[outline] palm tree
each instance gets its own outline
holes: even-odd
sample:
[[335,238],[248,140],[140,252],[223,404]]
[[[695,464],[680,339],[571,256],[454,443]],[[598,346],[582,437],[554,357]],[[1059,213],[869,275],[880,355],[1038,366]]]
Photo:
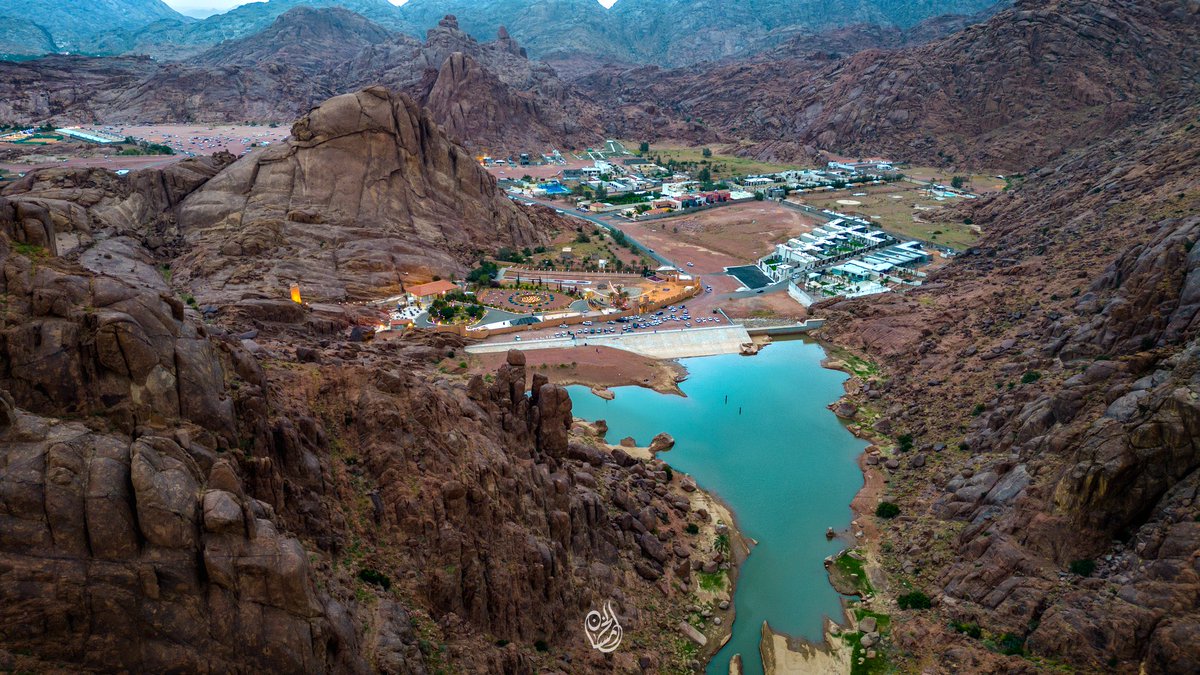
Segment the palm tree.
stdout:
[[623,286],[616,286],[613,296],[613,305],[621,309],[626,309],[628,305],[628,301],[631,293]]

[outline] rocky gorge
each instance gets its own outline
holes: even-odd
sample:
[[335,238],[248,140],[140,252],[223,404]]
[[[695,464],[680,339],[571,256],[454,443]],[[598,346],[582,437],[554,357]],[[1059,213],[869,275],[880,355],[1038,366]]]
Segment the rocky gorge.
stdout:
[[[237,158],[225,152],[127,173],[68,167],[30,171],[0,184],[0,670],[444,673],[696,672],[729,630],[728,599],[696,600],[703,576],[735,564],[713,542],[733,524],[690,479],[649,454],[604,442],[607,425],[582,423],[568,393],[520,353],[500,354],[486,372],[468,372],[462,337],[435,333],[387,343],[370,339],[377,316],[360,305],[433,277],[458,278],[495,249],[546,246],[573,222],[505,197],[474,154],[587,145],[606,136],[688,141],[755,158],[790,162],[884,153],[947,170],[1003,172],[1008,188],[927,216],[976,225],[982,237],[908,292],[813,304],[819,338],[851,377],[833,411],[872,445],[861,458],[867,486],[855,501],[850,553],[826,561],[837,589],[855,596],[827,654],[762,627],[767,666],[784,671],[832,655],[841,668],[943,673],[1200,672],[1200,290],[1199,4],[1194,0],[1021,0],[993,15],[819,33],[747,24],[738,31],[762,41],[750,57],[665,68],[589,62],[575,81],[534,60],[504,27],[477,41],[481,22],[414,1],[442,18],[418,41],[387,21],[388,3],[361,0],[359,12],[255,3],[232,17],[256,28],[219,43],[198,36],[182,61],[61,55],[0,64],[0,121],[297,119],[287,140]],[[606,656],[587,645],[582,617],[610,602],[625,632],[622,650]],[[718,57],[744,53],[735,40],[705,45]],[[575,40],[600,40],[596,27],[580,21]],[[629,17],[654,15],[645,3],[629,3]],[[709,633],[687,632],[700,617]],[[286,297],[295,283],[306,303]]]

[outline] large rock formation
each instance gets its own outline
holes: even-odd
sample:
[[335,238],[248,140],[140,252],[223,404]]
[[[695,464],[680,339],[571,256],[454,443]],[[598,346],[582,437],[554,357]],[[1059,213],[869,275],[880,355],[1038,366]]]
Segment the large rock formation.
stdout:
[[301,6],[286,12],[262,31],[240,39],[227,41],[208,50],[188,61],[194,65],[254,67],[264,63],[283,64],[313,75],[325,72],[332,63],[340,63],[353,57],[364,48],[384,42],[393,35],[390,31],[354,12],[338,7],[319,9]]
[[446,16],[427,32],[423,44],[404,35],[364,50],[337,70],[337,79],[362,86],[380,84],[405,92],[426,107],[451,136],[473,148],[496,153],[507,151],[545,151],[553,147],[575,148],[601,142],[599,106],[583,98],[544,63],[530,60],[507,31],[498,31],[495,42],[480,42],[460,29],[456,16]]
[[96,44],[102,40],[105,33],[116,30],[142,30],[150,26],[162,23],[186,25],[193,20],[179,14],[161,0],[99,0],[82,5],[68,5],[52,0],[15,0],[0,7],[0,56],[30,56],[61,52],[94,52]]
[[407,271],[427,275],[461,273],[485,251],[504,246],[519,248],[543,242],[542,230],[497,189],[495,182],[462,148],[448,140],[428,114],[407,97],[378,87],[331,99],[297,122],[288,141],[244,157],[183,202],[178,220],[190,251],[179,260],[178,276],[202,302],[253,291],[275,294],[298,282],[312,300],[362,298],[385,289],[398,289]]
[[1022,171],[1038,165],[1072,147],[1124,127],[1160,103],[1182,93],[1180,85],[1195,79],[1199,39],[1196,3],[1179,0],[1130,1],[1028,0],[955,34],[929,44],[895,51],[870,50],[832,61],[803,41],[755,61],[676,70],[597,74],[581,85],[615,105],[612,133],[639,138],[673,138],[677,131],[662,118],[700,120],[709,135],[743,142],[737,151],[760,158],[792,161],[826,151],[852,156],[885,155],[895,160]]
[[910,436],[926,460],[920,468],[906,461],[893,477],[887,499],[900,505],[904,523],[883,533],[891,579],[937,596],[939,620],[909,622],[898,636],[902,649],[941,653],[945,669],[1008,672],[1020,664],[1018,657],[999,658],[965,636],[944,634],[947,621],[979,625],[986,633],[1033,654],[1092,670],[1158,673],[1193,672],[1198,665],[1200,513],[1200,377],[1200,192],[1197,136],[1191,130],[1198,112],[1194,99],[1176,101],[1162,118],[1068,154],[1017,190],[981,201],[970,213],[986,232],[983,241],[912,294],[814,306],[828,321],[823,336],[865,354],[883,369],[884,377],[851,388],[851,398],[887,434]]
[[[536,230],[464,153],[406,98],[374,90],[333,100],[297,124],[294,142],[220,170],[229,156],[118,176],[98,169],[33,171],[0,197],[0,607],[0,668],[25,671],[210,671],[431,673],[453,666],[465,672],[520,672],[687,667],[686,656],[672,651],[672,627],[685,617],[690,564],[647,556],[647,542],[687,537],[686,522],[712,527],[711,516],[693,510],[661,462],[616,461],[599,440],[573,428],[567,391],[526,370],[515,352],[491,383],[437,372],[463,346],[460,338],[440,335],[379,345],[351,340],[354,309],[317,305],[310,309],[217,288],[251,287],[290,265],[343,290],[375,282],[368,246],[455,264],[458,242],[516,243]],[[610,601],[618,613],[628,642],[614,661],[591,649],[580,633],[586,613]],[[216,232],[237,222],[248,232],[278,231],[287,241],[255,254],[250,239],[235,239],[240,277],[227,276]]]

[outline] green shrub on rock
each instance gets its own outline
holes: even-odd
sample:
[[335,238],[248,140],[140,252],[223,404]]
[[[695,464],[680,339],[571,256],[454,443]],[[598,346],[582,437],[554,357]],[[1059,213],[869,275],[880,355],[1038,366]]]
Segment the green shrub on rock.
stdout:
[[914,591],[909,593],[902,595],[897,598],[897,602],[901,610],[914,609],[929,609],[931,606],[931,600],[927,595],[919,591]]
[[877,506],[875,513],[876,516],[885,519],[890,519],[896,517],[900,512],[900,508],[893,503],[884,501]]

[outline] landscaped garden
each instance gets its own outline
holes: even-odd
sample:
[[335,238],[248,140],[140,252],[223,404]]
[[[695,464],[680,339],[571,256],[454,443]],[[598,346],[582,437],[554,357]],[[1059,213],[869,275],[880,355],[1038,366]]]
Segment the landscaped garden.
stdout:
[[488,306],[512,312],[525,314],[566,309],[576,298],[565,292],[547,289],[528,289],[508,287],[491,289],[479,293],[479,301]]
[[440,324],[472,324],[481,319],[486,313],[486,309],[478,304],[462,302],[454,299],[435,298],[427,310],[431,320]]

